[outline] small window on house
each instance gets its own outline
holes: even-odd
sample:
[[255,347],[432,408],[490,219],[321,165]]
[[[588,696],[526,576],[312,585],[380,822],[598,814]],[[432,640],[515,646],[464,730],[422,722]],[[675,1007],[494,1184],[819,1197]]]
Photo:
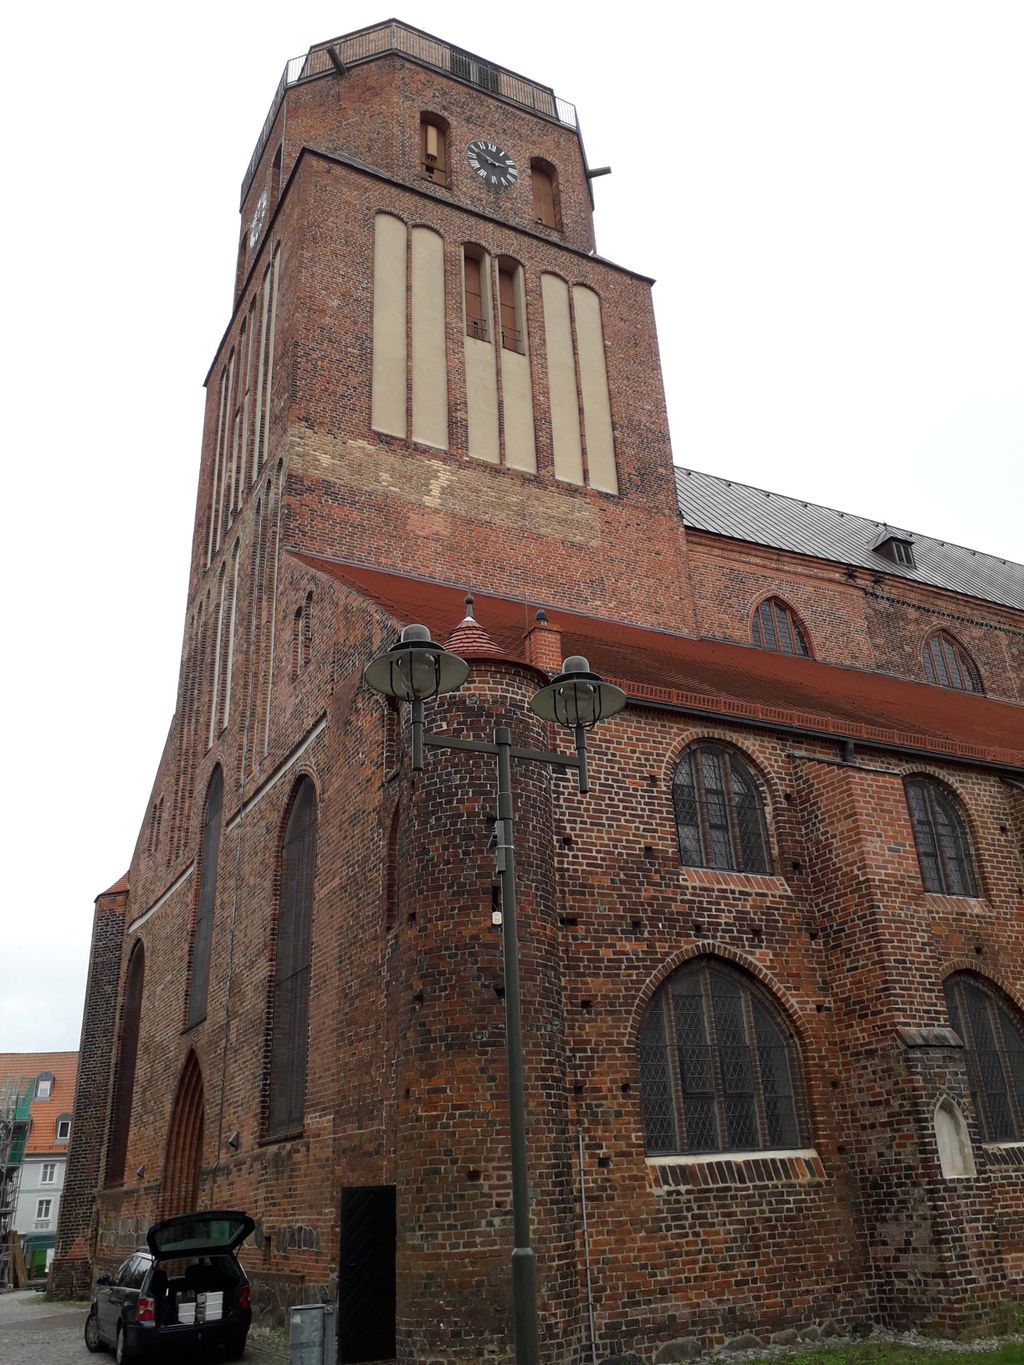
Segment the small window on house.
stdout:
[[759,648],[772,651],[805,656],[810,654],[805,633],[800,622],[792,608],[780,598],[772,597],[762,602],[755,612],[752,624],[753,643]]
[[970,841],[965,821],[951,796],[935,781],[922,777],[913,777],[904,782],[924,890],[928,892],[955,896],[976,897],[978,892]]
[[43,1163],[41,1169],[40,1180],[40,1184],[55,1183],[56,1173],[56,1163]]
[[58,1120],[56,1128],[56,1140],[59,1142],[65,1142],[70,1139],[71,1127],[71,1115],[62,1115]]
[[943,630],[932,635],[926,643],[923,653],[923,663],[927,680],[931,683],[956,690],[981,693],[983,689],[976,665],[962,645],[951,635]]
[[35,1099],[38,1101],[47,1101],[51,1098],[53,1079],[52,1073],[42,1073],[37,1077],[36,1084]]
[[750,768],[735,750],[721,744],[703,743],[692,746],[682,756],[675,772],[673,793],[681,862],[685,865],[751,873],[770,873],[771,867],[766,821],[760,790]]
[[433,183],[444,186],[449,185],[448,124],[436,115],[425,114],[420,117],[420,157],[422,174]]
[[487,322],[487,302],[485,294],[486,272],[485,266],[486,256],[480,249],[473,246],[466,246],[464,250],[464,302],[466,321],[466,332],[468,336],[484,341],[489,341]]
[[51,1198],[37,1200],[36,1217],[37,1226],[42,1222],[48,1222],[51,1217],[53,1202]]
[[1015,1008],[983,980],[969,973],[957,973],[946,981],[944,988],[950,1023],[965,1044],[968,1079],[975,1111],[983,1140],[989,1142],[1018,1141],[1024,1138],[1024,1022]]
[[639,1064],[646,1151],[649,1156],[799,1148],[807,1141],[802,1111],[799,1056],[793,1034],[780,1010],[750,977],[714,959],[701,958],[676,971],[654,995],[640,1029]]
[[506,259],[500,259],[498,265],[499,297],[502,347],[522,354],[525,350],[525,331],[522,315],[521,282],[521,270],[516,262]]
[[539,224],[556,230],[559,226],[556,198],[556,178],[554,168],[547,162],[534,158],[531,162],[531,178],[533,205],[533,218]]

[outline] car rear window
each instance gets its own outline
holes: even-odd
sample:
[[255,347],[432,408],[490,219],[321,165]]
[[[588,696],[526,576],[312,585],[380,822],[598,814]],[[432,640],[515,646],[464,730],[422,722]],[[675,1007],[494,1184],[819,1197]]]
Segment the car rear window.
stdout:
[[158,1259],[156,1269],[163,1272],[169,1282],[181,1282],[181,1287],[203,1291],[235,1286],[243,1278],[240,1266],[233,1256],[226,1254],[210,1256],[179,1256]]

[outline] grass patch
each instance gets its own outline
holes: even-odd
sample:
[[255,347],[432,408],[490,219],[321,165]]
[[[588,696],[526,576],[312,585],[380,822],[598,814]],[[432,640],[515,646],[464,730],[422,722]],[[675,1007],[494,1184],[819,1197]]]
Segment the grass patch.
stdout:
[[953,1351],[930,1347],[914,1347],[902,1345],[869,1344],[816,1349],[786,1358],[786,1365],[1024,1365],[1024,1344],[1009,1343],[993,1350],[977,1351]]

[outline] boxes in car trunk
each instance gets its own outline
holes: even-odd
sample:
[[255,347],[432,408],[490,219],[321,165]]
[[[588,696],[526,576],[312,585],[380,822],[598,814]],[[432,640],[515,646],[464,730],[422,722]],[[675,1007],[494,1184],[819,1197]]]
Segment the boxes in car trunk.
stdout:
[[223,1315],[223,1291],[210,1291],[198,1293],[196,1304],[196,1321],[215,1321],[221,1319]]

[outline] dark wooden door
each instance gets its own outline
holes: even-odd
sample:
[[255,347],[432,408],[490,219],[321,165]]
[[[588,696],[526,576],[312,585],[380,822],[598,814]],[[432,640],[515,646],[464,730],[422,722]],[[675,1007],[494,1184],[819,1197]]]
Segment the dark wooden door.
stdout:
[[391,1361],[396,1353],[396,1284],[395,1261],[396,1239],[396,1191],[394,1186],[347,1187],[342,1190],[340,1229],[338,1337],[339,1349],[338,1360],[345,1363]]

